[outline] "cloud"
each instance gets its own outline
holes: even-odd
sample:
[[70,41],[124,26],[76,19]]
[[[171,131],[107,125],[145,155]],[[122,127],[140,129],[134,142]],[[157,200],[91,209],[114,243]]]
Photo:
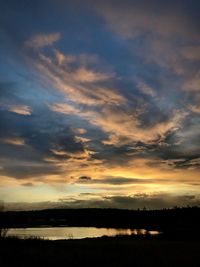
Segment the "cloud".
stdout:
[[[59,68],[54,66],[52,72],[49,71],[46,66],[42,65],[42,70],[44,74],[48,76],[50,80],[54,82],[55,88],[62,91],[72,102],[71,104],[63,103],[55,103],[49,106],[51,110],[65,114],[74,114],[85,119],[90,123],[99,127],[105,132],[109,134],[109,138],[103,141],[104,144],[121,145],[142,140],[144,142],[151,142],[164,137],[168,133],[175,130],[180,127],[182,120],[187,116],[185,112],[174,110],[168,121],[158,122],[151,126],[146,128],[142,126],[141,118],[140,117],[141,113],[145,113],[145,110],[137,108],[125,108],[122,106],[129,102],[119,93],[111,89],[107,89],[97,86],[90,88],[84,87],[79,83],[72,84],[73,80],[73,76],[68,79],[68,73]],[[138,85],[142,92],[148,95],[155,96],[153,89],[141,82]],[[101,110],[96,111],[96,110],[89,108],[92,106],[97,106],[101,105]],[[87,105],[88,107],[82,110],[81,105]],[[56,74],[55,72],[56,67]]]
[[[132,2],[127,0],[122,2],[109,0],[96,3],[96,9],[105,19],[108,28],[112,30],[118,37],[124,39],[134,60],[137,55],[143,63],[145,69],[148,69],[147,64],[151,64],[151,68],[155,69],[158,64],[161,72],[165,71],[161,76],[166,75],[168,71],[170,74],[166,81],[161,77],[162,83],[165,83],[165,90],[174,90],[169,87],[176,87],[177,91],[182,89],[188,91],[199,92],[199,66],[198,66],[200,55],[199,42],[200,34],[198,29],[200,25],[200,21],[196,11],[200,8],[197,0],[190,3],[187,1],[169,1],[161,3],[157,0],[146,1],[146,0]],[[150,86],[139,85],[140,89],[145,93],[152,95],[152,90],[147,90]],[[170,83],[170,79],[176,74],[176,82]],[[180,79],[186,80],[182,86]],[[138,40],[140,45],[137,45]],[[155,75],[154,80],[156,79]]]
[[91,177],[87,176],[81,176],[81,178],[80,176],[78,180],[81,182],[87,181],[91,181],[93,179]]
[[[62,65],[59,65],[57,61],[55,61],[55,57],[52,58],[42,55],[35,64],[38,69],[45,78],[49,80],[49,83],[53,84],[56,89],[66,94],[67,98],[76,103],[90,106],[91,105],[101,105],[105,104],[116,105],[122,104],[126,102],[126,98],[115,89],[106,86],[101,83],[107,81],[114,79],[114,74],[110,73],[105,73],[98,71],[91,70],[90,66],[85,66],[85,64],[90,65],[92,60],[92,64],[94,65],[93,59],[89,55],[88,58],[84,55],[75,56],[67,55],[62,55],[67,59],[65,60],[63,59]],[[70,64],[72,63],[76,62],[77,68]]]
[[75,140],[78,142],[86,143],[91,141],[91,139],[85,137],[79,136],[75,136]]
[[50,106],[50,109],[59,113],[68,114],[72,113],[88,121],[89,123],[101,128],[104,132],[109,134],[108,139],[102,141],[103,144],[120,146],[131,143],[141,141],[144,143],[151,143],[159,141],[165,139],[166,135],[177,130],[187,115],[187,113],[182,111],[175,111],[167,121],[159,122],[152,125],[148,127],[144,127],[141,123],[139,114],[134,110],[128,110],[121,108],[105,106],[102,107],[101,111],[97,112],[93,110],[86,110],[83,112],[79,109],[74,107],[67,104],[61,104],[57,103]]
[[76,134],[86,134],[87,132],[87,130],[83,128],[73,128],[72,131]]
[[[75,9],[68,3],[63,4],[61,12],[59,3],[55,3],[56,7],[53,11],[51,5],[45,8],[45,14],[37,14],[38,25],[42,25],[41,34],[35,34],[37,25],[32,24],[32,7],[25,12],[16,6],[11,17],[3,26],[8,37],[1,39],[6,39],[1,59],[4,65],[2,69],[4,81],[0,83],[1,110],[0,115],[0,163],[1,183],[5,179],[13,180],[13,183],[45,183],[45,191],[50,184],[54,189],[59,182],[61,188],[78,192],[96,192],[100,194],[95,202],[82,202],[83,205],[114,205],[117,201],[127,203],[133,199],[132,192],[168,191],[183,194],[189,192],[193,193],[198,191],[199,168],[200,129],[199,108],[200,99],[199,90],[199,5],[198,1],[162,1],[156,0],[126,1],[91,1],[87,0],[83,3],[78,1],[79,17],[77,21],[77,5]],[[60,32],[53,32],[49,34],[42,34],[49,31],[51,24],[62,33],[62,41]],[[16,34],[5,26],[13,23]],[[79,181],[76,177],[91,177],[91,179]],[[114,192],[123,198],[114,200]],[[80,199],[76,198],[75,206],[81,205]],[[20,43],[25,39],[25,46]],[[90,2],[90,13],[87,8]]]
[[23,183],[22,186],[29,187],[35,186],[34,185],[34,184],[30,182],[26,182],[28,183]]
[[[139,209],[137,208],[143,209],[144,207],[147,209],[158,209],[178,207],[195,206],[200,206],[200,201],[199,196],[193,195],[174,196],[167,194],[155,194],[151,195],[141,194],[142,195],[137,194],[130,196],[108,196],[100,197],[97,195],[88,195],[88,194],[84,196],[88,199],[83,198],[84,195],[76,199],[68,197],[64,198],[59,201],[55,202],[50,202],[22,203],[5,203],[5,210],[38,210],[50,208],[107,208],[130,209]],[[90,197],[90,199],[87,198]]]
[[189,105],[189,109],[195,113],[200,113],[200,106],[196,105]]
[[10,137],[12,138],[7,138],[3,140],[2,139],[3,143],[17,146],[24,146],[25,144],[25,140],[23,138],[17,137]]
[[79,109],[78,109],[71,105],[64,103],[55,103],[51,105],[49,105],[49,108],[53,111],[60,113],[67,114],[78,114],[80,112]]
[[[84,161],[90,160],[92,153],[91,149],[87,148],[84,144],[86,140],[77,137],[77,135],[67,126],[56,112],[51,112],[45,105],[42,110],[37,109],[34,116],[27,118],[27,116],[19,116],[15,113],[9,112],[5,110],[0,113],[0,160],[0,166],[2,166],[0,173],[2,175],[19,179],[28,179],[31,177],[37,177],[43,181],[45,175],[62,173],[62,168],[58,163],[62,164],[69,159],[72,169],[73,161],[83,163]],[[77,162],[77,168],[80,167]],[[65,176],[67,172],[65,169]]]
[[198,61],[200,60],[200,46],[190,46],[183,48],[181,52],[184,58],[189,59],[187,60]]
[[[190,13],[186,15],[185,9],[187,8],[187,1],[184,1],[185,5],[180,4],[180,1],[171,1],[160,3],[160,1],[154,0],[147,1],[145,0],[131,2],[133,1],[106,1],[96,2],[97,9],[105,18],[112,30],[114,30],[118,32],[125,37],[131,38],[137,37],[145,33],[149,34],[158,34],[165,37],[177,36],[197,39],[199,36],[198,26],[194,22],[195,18],[194,14]],[[199,7],[197,2],[194,6]]]
[[[63,91],[74,103],[79,105],[83,104],[89,106],[95,106],[102,105],[101,111],[97,111],[89,109],[84,109],[84,113],[79,107],[75,107],[74,104],[60,103],[55,103],[50,106],[51,110],[62,113],[69,114],[73,113],[87,120],[92,124],[97,126],[110,135],[109,140],[103,142],[105,144],[117,144],[121,140],[120,145],[134,141],[142,140],[149,142],[154,140],[160,137],[166,133],[178,127],[181,116],[179,112],[174,116],[172,121],[166,122],[162,122],[148,129],[140,128],[140,122],[139,117],[137,114],[138,110],[128,110],[121,108],[115,107],[126,103],[126,100],[117,92],[111,89],[107,89],[97,86],[94,88],[89,88],[81,86],[81,81],[73,81],[73,74],[68,78],[69,73],[65,71],[61,68],[51,63],[49,67],[54,69],[50,72],[50,71],[45,64],[40,65],[45,75],[46,75],[54,82],[54,86],[59,90]],[[153,94],[153,90],[143,84],[143,91],[146,90],[146,94]]]
[[121,145],[128,144],[135,142],[141,141],[144,143],[148,143],[157,142],[157,140],[164,139],[166,135],[170,132],[176,131],[180,126],[182,121],[186,115],[180,111],[176,111],[169,120],[161,122],[156,123],[149,127],[144,127],[141,124],[140,119],[138,115],[133,113],[118,109],[112,108],[104,108],[100,114],[95,119],[91,120],[94,124],[101,127],[105,132],[109,133],[109,138],[102,143],[119,146]]
[[74,74],[73,72],[74,78],[74,79],[80,82],[84,82],[89,83],[103,81],[107,80],[113,76],[111,74],[109,77],[109,75],[92,71],[93,70],[88,70],[82,67],[78,69],[77,68],[77,72],[76,70]]
[[182,167],[187,167],[188,169],[188,167],[192,169],[198,168],[199,170],[200,168],[200,157],[199,157],[197,158],[196,158],[184,161],[182,164]]
[[[87,67],[87,64],[92,64],[90,58],[85,57],[85,62],[83,63],[80,56],[66,55],[57,50],[51,58],[43,54],[35,63],[39,71],[45,78],[48,83],[54,85],[55,89],[63,93],[67,103],[54,103],[49,105],[50,109],[56,112],[66,114],[74,114],[79,117],[98,127],[109,136],[107,139],[103,140],[103,144],[120,146],[140,141],[147,143],[157,142],[157,140],[164,139],[170,132],[174,132],[181,127],[181,125],[187,114],[184,110],[170,109],[167,114],[168,118],[158,122],[154,117],[154,121],[148,125],[143,121],[143,117],[148,117],[150,105],[148,101],[144,98],[139,99],[135,97],[134,102],[131,102],[119,88],[112,88],[112,84],[116,82],[118,78],[110,73],[100,72]],[[137,80],[137,86],[142,93],[147,96],[154,97],[157,95],[156,91],[142,80]],[[159,108],[155,113],[162,112]],[[84,73],[83,77],[77,74]],[[153,101],[159,101],[158,97]],[[106,81],[106,85],[101,83]],[[156,108],[152,104],[152,109]]]
[[191,91],[195,93],[199,93],[200,91],[200,71],[199,71],[196,73],[190,78],[186,80],[183,86],[183,89],[187,91]]
[[49,164],[41,161],[39,162],[32,160],[28,160],[26,161],[21,159],[21,160],[13,160],[11,166],[10,159],[5,160],[4,158],[3,165],[4,166],[2,170],[0,170],[0,175],[3,176],[16,179],[19,180],[23,180],[28,181],[33,178],[37,179],[35,180],[45,181],[44,177],[47,175],[51,174],[52,175],[57,174],[61,174],[61,171],[52,164]]
[[20,115],[26,115],[24,116],[31,115],[32,112],[29,106],[23,105],[12,105],[8,107],[9,111],[16,113]]
[[151,95],[149,96],[154,97],[156,96],[156,94],[155,90],[148,85],[142,81],[138,81],[138,87],[141,92],[147,95]]
[[112,177],[114,176],[108,177],[103,177],[100,179],[92,179],[91,177],[87,176],[82,176],[75,182],[78,183],[94,184],[117,185],[115,186],[123,185],[140,184],[146,184],[158,182],[166,182],[166,180],[164,179],[141,179],[137,178],[121,177]]
[[46,46],[49,46],[53,44],[58,41],[61,37],[61,34],[57,32],[58,33],[44,34],[38,34],[32,37],[28,40],[25,42],[25,46],[26,46],[30,48],[36,48],[34,49],[42,48]]

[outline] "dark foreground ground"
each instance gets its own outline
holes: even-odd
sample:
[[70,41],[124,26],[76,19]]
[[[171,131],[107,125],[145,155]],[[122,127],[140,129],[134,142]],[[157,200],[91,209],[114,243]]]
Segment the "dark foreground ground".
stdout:
[[69,267],[78,266],[106,267],[125,266],[141,267],[146,266],[151,267],[200,267],[200,208],[194,207],[192,208],[178,208],[166,210],[157,210],[153,211],[141,210],[88,209],[63,209],[36,211],[18,212],[4,212],[0,213],[0,230],[3,229],[19,227],[38,227],[42,225],[51,226],[56,226],[65,225],[69,226],[106,227],[139,229],[156,230],[161,231],[162,235],[155,237],[146,236],[142,237],[120,237],[77,240],[43,241],[45,240],[22,240],[10,238],[0,239],[0,267],[10,266],[31,267],[55,266],[60,267],[65,266]]
[[117,266],[133,266],[174,267],[182,266],[181,267],[200,267],[200,241],[196,240],[173,240],[151,239],[138,239],[138,240],[131,238],[117,237],[115,238],[101,238],[95,239],[73,240],[48,241],[38,240],[22,240],[9,238],[0,240],[1,249],[0,250],[0,266],[18,266],[22,267],[37,266],[71,266],[69,267],[78,266],[102,266],[100,267],[108,266],[112,267]]

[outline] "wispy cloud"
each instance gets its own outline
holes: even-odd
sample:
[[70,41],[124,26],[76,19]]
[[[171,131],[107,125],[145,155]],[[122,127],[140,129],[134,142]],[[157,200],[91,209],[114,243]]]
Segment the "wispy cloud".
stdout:
[[142,81],[138,81],[137,86],[138,84],[138,88],[142,91],[141,92],[152,97],[155,97],[156,95],[156,93],[154,89],[150,86],[144,82]]
[[[44,62],[43,60],[37,65],[45,77],[48,77],[49,81],[54,83],[55,88],[63,92],[66,97],[72,101],[72,104],[62,103],[55,103],[50,106],[51,110],[62,113],[69,114],[75,113],[74,114],[85,119],[90,123],[99,127],[105,132],[109,134],[108,140],[104,140],[104,144],[114,145],[118,146],[134,142],[140,141],[149,143],[165,137],[170,132],[177,130],[181,125],[182,121],[187,114],[180,110],[174,110],[169,120],[155,123],[153,125],[146,127],[142,125],[141,117],[146,111],[140,107],[138,108],[133,108],[124,106],[128,101],[118,90],[109,88],[112,86],[105,88],[96,83],[97,79],[100,83],[98,72],[95,78],[88,80],[86,75],[87,83],[90,82],[90,85],[87,84],[86,86],[82,84],[83,80],[76,76],[77,71],[81,69],[75,69],[72,73],[69,63],[65,64],[61,67],[55,63],[53,63],[54,59],[50,59]],[[152,96],[156,94],[151,87],[142,82],[141,81],[138,85],[141,91],[145,94]],[[106,76],[107,84],[109,84],[110,75],[103,74],[104,80]],[[87,107],[82,110],[81,105],[87,105]],[[101,106],[100,110],[95,110],[97,106]],[[76,64],[80,64],[79,60]],[[92,72],[93,77],[95,72]],[[113,76],[112,80],[115,79]]]
[[38,34],[33,36],[25,42],[25,46],[27,47],[34,48],[43,48],[43,47],[51,45],[58,41],[61,37],[61,33],[57,32],[58,33],[44,34]]
[[[82,60],[83,60],[82,56],[77,56],[63,55],[63,64],[59,66],[59,62],[55,62],[56,57],[50,58],[44,55],[42,55],[36,63],[37,68],[38,68],[42,75],[49,79],[49,82],[53,83],[55,87],[62,92],[66,94],[66,97],[70,98],[70,100],[75,102],[79,104],[90,105],[114,104],[118,105],[126,102],[126,98],[115,89],[117,88],[108,87],[102,84],[102,82],[111,80],[114,78],[114,74],[110,73],[105,73],[98,71],[92,70],[91,68],[81,65],[83,64]],[[90,56],[86,57],[84,55],[84,61],[88,61],[87,64],[90,64]],[[71,66],[71,61],[73,59],[72,63],[76,63],[77,67]],[[67,60],[70,58],[71,60]]]

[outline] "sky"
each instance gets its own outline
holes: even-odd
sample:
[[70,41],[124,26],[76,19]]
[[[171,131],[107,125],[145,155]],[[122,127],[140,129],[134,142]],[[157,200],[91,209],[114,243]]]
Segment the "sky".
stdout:
[[178,206],[193,206],[200,205],[200,15],[200,2],[196,0],[171,0],[167,1],[153,0],[83,0],[40,0],[30,1],[1,0],[0,5],[0,198],[8,209],[36,209],[56,207],[81,208],[89,207],[134,209],[138,208],[157,209]]

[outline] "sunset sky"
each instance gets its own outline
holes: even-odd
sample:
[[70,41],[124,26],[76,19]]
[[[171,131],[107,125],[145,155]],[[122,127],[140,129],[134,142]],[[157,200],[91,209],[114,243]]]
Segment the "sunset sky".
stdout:
[[8,209],[32,209],[56,207],[76,207],[152,208],[159,208],[200,204],[200,0],[194,0],[122,0],[33,0],[0,0],[0,198]]

